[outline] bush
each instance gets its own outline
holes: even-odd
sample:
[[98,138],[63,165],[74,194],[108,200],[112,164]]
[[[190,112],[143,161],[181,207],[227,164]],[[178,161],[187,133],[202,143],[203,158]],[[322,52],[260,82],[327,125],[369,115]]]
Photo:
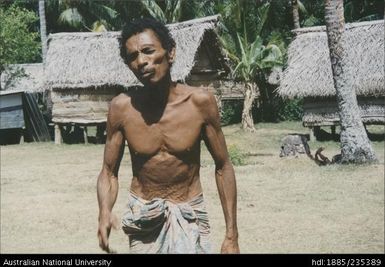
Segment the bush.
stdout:
[[223,101],[222,105],[221,120],[221,124],[223,125],[227,125],[241,122],[241,116],[242,112],[243,104],[242,100],[230,100],[226,101]]
[[246,157],[236,145],[230,145],[228,149],[229,156],[231,161],[233,165],[238,166],[246,165]]
[[293,100],[283,100],[278,112],[279,119],[285,121],[289,120],[290,121],[298,121],[302,120],[303,112],[303,99],[295,99]]

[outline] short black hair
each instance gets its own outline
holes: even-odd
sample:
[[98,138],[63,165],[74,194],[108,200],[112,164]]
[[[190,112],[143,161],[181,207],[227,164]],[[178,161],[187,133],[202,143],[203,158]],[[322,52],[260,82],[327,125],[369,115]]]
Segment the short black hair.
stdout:
[[124,25],[121,33],[120,44],[120,54],[126,64],[128,64],[127,57],[126,45],[126,41],[132,36],[138,33],[140,33],[148,29],[152,29],[160,41],[163,48],[169,52],[176,46],[175,40],[173,39],[169,30],[163,23],[152,18],[139,18]]

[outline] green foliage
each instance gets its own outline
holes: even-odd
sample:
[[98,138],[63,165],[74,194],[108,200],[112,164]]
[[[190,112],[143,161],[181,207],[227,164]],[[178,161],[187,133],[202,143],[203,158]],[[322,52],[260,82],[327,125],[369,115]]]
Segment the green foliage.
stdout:
[[310,16],[303,20],[302,23],[302,27],[311,27],[317,25],[321,25],[321,21],[320,19],[315,17],[314,15],[310,15]]
[[215,14],[214,9],[213,11],[214,2],[209,0],[166,0],[158,1],[150,0],[141,1],[145,11],[152,17],[161,21],[164,23],[174,23],[186,20],[202,17]]
[[[164,23],[168,22],[167,21],[166,14],[156,2],[151,0],[147,0],[142,2],[144,6],[151,16],[156,19],[163,22]],[[174,19],[176,14],[167,14],[167,15],[173,17]],[[171,1],[167,1],[167,6],[170,5],[171,5]]]
[[278,65],[282,65],[283,56],[279,47],[273,42],[266,42],[261,35],[264,27],[268,18],[270,4],[268,2],[257,5],[254,2],[237,0],[239,1],[229,1],[217,2],[216,11],[220,12],[223,19],[221,27],[221,40],[227,54],[235,66],[233,74],[236,79],[246,82],[254,82],[258,73]]
[[384,18],[384,0],[344,0],[344,16],[346,22],[363,21],[378,20]]
[[227,125],[236,123],[240,123],[241,119],[240,121],[243,106],[241,101],[236,100],[234,101],[223,101],[222,105],[221,118],[221,124],[223,125]]
[[287,121],[285,120],[294,121],[298,121],[302,120],[303,112],[303,99],[294,99],[292,100],[283,100],[279,107],[278,116],[280,120],[282,120]]
[[324,25],[325,24],[324,19],[324,0],[300,0],[301,4],[305,11],[306,12],[299,13],[301,14],[300,21],[301,27],[309,27],[313,26]]
[[262,39],[260,36],[256,36],[255,40],[251,44],[247,43],[247,39],[243,38],[237,32],[238,43],[241,53],[238,59],[238,63],[233,72],[234,76],[239,79],[246,82],[255,81],[256,73],[267,69],[271,69],[275,66],[282,65],[282,54],[280,50],[276,45],[272,44],[265,46],[262,43]]
[[40,57],[40,51],[41,45],[39,41],[39,33],[31,31],[31,25],[37,21],[38,19],[34,12],[25,9],[14,5],[9,6],[11,7],[0,7],[0,19],[1,23],[0,34],[0,73],[4,71],[6,65],[19,63],[36,62]]
[[229,158],[233,165],[237,166],[241,166],[246,165],[246,155],[242,153],[238,146],[234,145],[230,145],[228,148]]
[[53,22],[49,15],[47,20],[48,24],[63,31],[92,31],[111,30],[115,30],[121,26],[121,23],[118,17],[118,12],[112,7],[112,2],[106,1],[102,1],[80,0],[76,1],[66,0],[61,1],[53,0],[47,0],[47,12],[57,19]]

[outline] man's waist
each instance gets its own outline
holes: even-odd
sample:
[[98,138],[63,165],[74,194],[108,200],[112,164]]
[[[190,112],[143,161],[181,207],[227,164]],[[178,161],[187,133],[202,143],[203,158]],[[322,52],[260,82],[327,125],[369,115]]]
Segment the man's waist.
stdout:
[[149,182],[139,178],[133,177],[131,185],[130,191],[137,196],[147,201],[149,201],[155,198],[160,198],[168,200],[175,203],[187,202],[202,193],[202,188],[200,183],[199,176],[185,181],[169,183],[156,183],[152,181]]

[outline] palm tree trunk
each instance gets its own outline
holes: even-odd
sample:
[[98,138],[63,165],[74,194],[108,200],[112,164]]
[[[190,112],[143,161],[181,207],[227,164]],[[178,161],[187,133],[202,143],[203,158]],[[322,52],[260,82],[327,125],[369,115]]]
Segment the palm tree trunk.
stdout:
[[245,85],[244,100],[244,104],[242,114],[242,129],[252,132],[256,131],[253,120],[252,111],[253,104],[256,94],[257,85],[254,83],[250,82],[246,82]]
[[291,0],[292,10],[293,17],[294,29],[296,29],[300,28],[299,10],[298,5],[298,0]]
[[42,47],[42,54],[43,62],[44,64],[46,60],[47,48],[47,41],[46,24],[45,9],[45,5],[44,0],[39,0],[39,10],[40,24],[40,28]]
[[343,42],[345,27],[344,17],[343,0],[325,0],[325,18],[328,40],[330,55],[332,66],[334,86],[336,90],[337,101],[341,127],[341,135],[340,139],[341,145],[341,163],[363,163],[376,161],[376,157],[364,127],[361,117],[357,101],[356,93],[352,86],[352,78],[345,61],[345,52]]
[[[40,29],[42,48],[42,54],[43,64],[47,63],[46,62],[47,48],[47,35],[46,26],[45,5],[45,0],[39,0],[39,13]],[[48,117],[51,117],[52,111],[52,106],[51,91],[46,90],[48,91],[44,91],[42,95],[43,99],[42,99],[46,106],[46,110],[43,112],[47,112]]]

